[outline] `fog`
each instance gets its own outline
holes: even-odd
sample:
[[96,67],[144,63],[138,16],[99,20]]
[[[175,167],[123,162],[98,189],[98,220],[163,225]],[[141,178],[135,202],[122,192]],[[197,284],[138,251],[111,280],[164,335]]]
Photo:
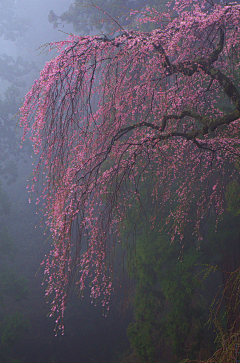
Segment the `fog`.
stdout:
[[[29,204],[29,195],[26,189],[27,181],[31,176],[34,158],[30,143],[26,142],[20,150],[21,132],[17,126],[18,118],[18,109],[21,105],[23,97],[39,74],[45,63],[51,58],[51,54],[42,54],[39,48],[45,44],[65,39],[72,30],[72,26],[68,24],[55,30],[48,20],[48,16],[50,9],[59,14],[68,9],[72,1],[62,0],[16,0],[14,9],[11,1],[0,0],[0,24],[8,30],[0,38],[0,93],[1,97],[0,124],[0,159],[1,181],[0,216],[0,363],[23,362],[29,363],[72,362],[111,362],[115,353],[121,349],[115,345],[118,340],[121,347],[127,349],[129,345],[126,336],[126,318],[122,317],[119,309],[113,309],[108,319],[103,317],[101,304],[95,307],[87,297],[81,300],[74,295],[69,298],[69,307],[66,311],[66,332],[64,336],[55,337],[55,321],[47,316],[51,308],[44,298],[45,289],[42,285],[43,271],[40,264],[49,250],[51,244],[40,225],[41,216],[37,212],[33,196],[33,202]],[[18,27],[14,39],[10,39],[8,23],[12,25],[13,15],[16,24],[23,21],[26,26],[26,31],[20,35]],[[8,7],[9,12],[1,12],[4,7]]]
[[[46,44],[66,39],[69,34],[108,34],[109,28],[94,25],[104,15],[93,8],[78,6],[72,15],[70,25],[61,19],[61,14],[67,11],[74,0],[0,0],[0,363],[175,363],[187,358],[206,361],[218,347],[216,340],[216,328],[212,321],[208,324],[213,299],[222,289],[226,273],[224,255],[234,262],[234,269],[238,269],[239,239],[239,209],[237,214],[225,213],[216,233],[214,216],[210,213],[202,229],[203,240],[201,250],[193,236],[194,225],[190,225],[185,237],[183,258],[180,244],[169,243],[170,239],[167,232],[160,236],[159,229],[152,229],[147,220],[159,209],[152,197],[144,205],[148,215],[139,214],[139,226],[134,226],[129,213],[130,232],[123,233],[123,245],[129,243],[129,258],[122,259],[122,250],[115,265],[122,265],[112,296],[110,310],[106,318],[100,301],[94,302],[89,298],[90,290],[89,286],[82,299],[74,287],[70,290],[64,320],[65,334],[55,336],[55,317],[49,317],[51,306],[45,297],[44,270],[41,264],[51,247],[51,234],[45,227],[44,217],[35,202],[37,195],[29,193],[26,187],[31,181],[33,168],[37,158],[28,139],[21,145],[22,131],[19,127],[19,110],[28,91],[47,61],[56,55],[55,51],[45,53],[41,50]],[[153,4],[160,12],[167,1],[136,1],[126,0],[122,2],[100,0],[98,5],[108,11],[127,27],[129,23],[122,14],[132,8],[143,8],[147,4]],[[226,309],[221,305],[218,309],[223,328],[227,331]],[[49,21],[50,10],[56,15],[58,24]],[[157,214],[156,221],[160,225],[164,216]],[[143,185],[143,196],[151,183]],[[83,23],[77,24],[82,15]]]

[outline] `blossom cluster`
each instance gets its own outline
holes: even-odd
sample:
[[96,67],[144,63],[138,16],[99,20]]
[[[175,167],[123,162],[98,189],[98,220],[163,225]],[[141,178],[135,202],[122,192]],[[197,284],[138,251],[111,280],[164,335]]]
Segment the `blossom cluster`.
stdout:
[[[133,208],[138,215],[140,191],[149,183],[151,197],[159,206],[158,210],[169,210],[166,224],[171,226],[172,239],[183,240],[185,227],[189,223],[194,223],[196,236],[201,241],[201,224],[211,208],[220,216],[224,209],[224,190],[229,179],[237,176],[234,164],[239,157],[239,139],[240,101],[239,90],[240,40],[240,6],[235,4],[227,6],[216,6],[210,10],[203,6],[201,1],[175,1],[175,8],[164,14],[157,14],[155,10],[144,20],[160,24],[158,28],[148,33],[137,31],[126,31],[112,39],[95,36],[70,36],[66,41],[50,45],[58,48],[59,54],[46,65],[28,93],[21,109],[21,124],[24,130],[23,140],[28,132],[35,152],[39,157],[33,176],[33,185],[43,180],[41,196],[47,224],[53,237],[52,249],[45,261],[45,275],[48,286],[45,294],[52,297],[52,314],[57,312],[63,317],[70,284],[74,281],[80,291],[84,289],[87,281],[91,281],[91,296],[94,300],[101,296],[103,305],[108,306],[112,288],[114,255],[128,211]],[[178,12],[178,16],[170,17],[172,11]]]

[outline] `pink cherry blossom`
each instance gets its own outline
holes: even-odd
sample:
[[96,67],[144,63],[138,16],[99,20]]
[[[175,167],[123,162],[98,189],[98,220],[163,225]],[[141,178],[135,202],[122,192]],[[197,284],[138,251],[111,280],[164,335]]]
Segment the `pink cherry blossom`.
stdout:
[[[141,189],[148,183],[149,195],[158,206],[158,213],[168,210],[166,222],[172,237],[182,240],[186,224],[194,222],[196,237],[201,240],[201,223],[211,209],[219,216],[223,213],[225,187],[230,179],[238,177],[234,164],[239,157],[240,107],[239,80],[240,52],[240,4],[210,6],[208,1],[188,0],[177,0],[167,13],[159,14],[156,10],[146,9],[146,13],[131,13],[141,22],[153,22],[159,27],[151,32],[120,30],[116,37],[110,39],[97,36],[82,37],[71,35],[66,41],[51,44],[50,48],[57,48],[59,54],[47,63],[25,98],[21,111],[21,124],[23,128],[23,141],[28,132],[39,161],[34,170],[32,191],[36,189],[38,183],[42,183],[41,197],[44,201],[44,214],[53,239],[52,248],[45,261],[46,295],[52,299],[52,313],[63,315],[70,284],[74,281],[81,292],[90,282],[92,300],[102,296],[102,304],[107,307],[113,286],[114,253],[119,243],[127,212],[132,207],[137,218],[140,212]],[[155,219],[151,217],[153,228]],[[58,318],[56,323],[62,327]]]

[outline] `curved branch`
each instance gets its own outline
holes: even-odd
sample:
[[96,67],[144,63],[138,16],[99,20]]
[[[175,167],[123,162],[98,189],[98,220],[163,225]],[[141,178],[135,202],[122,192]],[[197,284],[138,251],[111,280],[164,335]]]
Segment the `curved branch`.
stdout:
[[170,73],[167,75],[172,75],[179,72],[182,73],[187,76],[191,76],[197,71],[199,66],[202,68],[203,67],[209,66],[213,64],[218,58],[219,54],[222,52],[224,44],[224,32],[222,28],[222,27],[219,28],[220,32],[220,37],[219,42],[216,47],[213,51],[207,58],[201,57],[197,57],[195,60],[191,61],[181,62],[177,64],[172,64],[164,49],[161,44],[156,45],[155,43],[154,45],[155,49],[160,51],[160,53],[164,56],[165,60],[166,61],[162,64],[167,70]]
[[209,75],[214,79],[218,81],[219,83],[223,88],[225,93],[233,103],[238,111],[240,111],[240,96],[239,92],[231,80],[226,76],[218,69],[217,69],[212,66],[208,66],[210,67],[202,68],[205,72],[205,73]]
[[229,114],[217,119],[213,121],[205,117],[200,116],[195,114],[194,117],[192,112],[188,113],[188,111],[183,111],[181,115],[177,116],[171,115],[163,117],[162,124],[160,131],[164,131],[166,126],[167,120],[172,118],[179,119],[187,115],[193,117],[203,123],[206,127],[210,127],[211,131],[215,130],[219,125],[228,124],[233,121],[239,118],[240,114],[240,94],[238,90],[235,86],[233,82],[223,73],[219,69],[215,68],[212,64],[217,61],[219,56],[223,50],[225,37],[223,28],[221,27],[219,28],[220,34],[220,38],[218,43],[216,47],[210,55],[206,58],[200,57],[191,62],[182,62],[178,64],[172,64],[169,59],[166,53],[161,44],[155,45],[155,49],[160,50],[161,54],[165,57],[165,61],[163,64],[169,73],[167,75],[172,75],[180,72],[187,76],[192,76],[200,68],[207,74],[211,77],[210,85],[209,85],[207,90],[209,90],[213,80],[217,80],[219,84],[223,87],[225,93],[236,107],[235,111]]
[[[162,124],[160,127],[151,123],[147,122],[141,122],[137,124],[124,128],[120,129],[117,133],[112,139],[110,144],[106,152],[106,156],[109,154],[115,142],[123,136],[134,129],[144,127],[148,127],[152,129],[160,132],[156,137],[151,138],[151,141],[159,140],[163,141],[175,137],[179,137],[184,138],[189,141],[193,141],[199,148],[203,148],[208,150],[213,151],[213,150],[207,147],[196,140],[197,137],[207,135],[209,131],[213,131],[217,129],[220,125],[228,124],[236,120],[240,117],[240,111],[236,110],[229,114],[218,118],[212,121],[210,118],[201,116],[193,111],[187,110],[183,110],[179,115],[175,114],[167,115],[163,117]],[[172,119],[180,120],[186,116],[192,117],[203,124],[202,128],[197,129],[189,132],[170,132],[165,134],[161,133],[165,130],[167,120]]]

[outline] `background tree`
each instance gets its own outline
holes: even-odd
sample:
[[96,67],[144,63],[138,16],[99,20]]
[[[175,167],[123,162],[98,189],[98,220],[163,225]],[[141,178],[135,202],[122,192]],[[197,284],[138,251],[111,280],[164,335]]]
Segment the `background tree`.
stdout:
[[[136,288],[133,302],[134,318],[128,329],[128,333],[132,348],[140,362],[156,362],[160,361],[179,362],[183,359],[206,361],[216,362],[221,358],[223,362],[230,362],[236,355],[236,348],[237,324],[239,317],[239,295],[238,291],[239,281],[238,270],[231,275],[231,270],[226,269],[225,261],[228,259],[228,255],[234,253],[239,245],[239,220],[226,213],[223,220],[219,224],[217,234],[215,230],[215,223],[213,218],[209,218],[204,229],[201,249],[197,248],[197,241],[192,235],[192,229],[190,225],[184,236],[184,251],[181,255],[181,246],[176,240],[171,243],[169,236],[159,233],[159,223],[164,223],[164,215],[158,216],[155,223],[158,227],[150,231],[150,226],[146,222],[146,213],[154,212],[154,204],[144,202],[145,213],[139,219],[134,243],[135,251],[129,256],[131,276],[136,282]],[[219,347],[222,354],[223,342],[231,341],[223,356],[219,355],[210,358]],[[123,236],[123,240],[133,227],[130,222],[135,219],[130,214],[127,230]],[[131,355],[122,362],[138,362]]]
[[155,214],[156,205],[151,199],[145,198],[151,182],[150,178],[145,180],[145,187],[141,195],[141,201],[143,205],[143,209],[138,219],[133,247],[129,240],[128,235],[134,227],[132,223],[135,219],[133,213],[137,208],[133,206],[127,217],[128,223],[122,236],[123,241],[128,240],[126,248],[128,256],[130,275],[136,284],[133,300],[134,317],[128,329],[128,335],[133,351],[133,355],[128,355],[123,362],[137,362],[136,355],[140,362],[179,362],[183,359],[205,359],[210,357],[216,349],[214,342],[215,336],[213,329],[214,325],[207,324],[212,301],[218,291],[218,287],[222,282],[220,272],[209,271],[208,279],[203,277],[207,276],[206,269],[210,266],[219,262],[219,245],[213,240],[206,236],[208,229],[215,228],[215,222],[207,221],[200,249],[196,239],[192,236],[193,226],[189,225],[184,236],[184,252],[181,253],[182,246],[177,239],[170,244],[170,236],[163,232],[160,235],[159,231],[163,228],[168,211],[168,205],[164,214],[156,215],[155,228],[151,230],[151,223],[146,222]]
[[[0,76],[1,80],[4,84],[1,89],[0,102],[0,178],[6,178],[12,182],[17,178],[17,163],[19,155],[19,139],[16,133],[17,120],[15,117],[18,112],[21,102],[21,98],[24,92],[23,89],[26,85],[24,77],[32,71],[36,69],[34,62],[30,62],[20,57],[15,58],[5,53],[0,53]],[[23,37],[27,30],[30,22],[23,18],[18,16],[15,11],[15,2],[12,0],[0,0],[0,37],[5,40],[15,42],[18,37]]]
[[[96,5],[91,1],[87,2],[83,0],[79,1],[75,0],[75,2],[68,7],[70,8],[59,16],[51,10],[48,16],[49,22],[53,24],[54,28],[63,27],[65,23],[72,24],[75,34],[85,34],[89,35],[91,32],[95,33],[100,31],[104,33],[108,33],[118,29],[119,25],[132,28],[131,19],[129,16],[130,11],[133,10],[138,11],[143,10],[148,6],[154,7],[159,12],[166,10],[166,5],[167,1],[163,0],[159,1],[152,0],[148,1],[144,0],[139,1],[129,0],[125,0],[117,1],[113,0],[107,1],[99,0]],[[148,32],[150,30],[149,26],[152,27],[154,23],[148,25]]]
[[18,16],[15,11],[15,1],[13,0],[1,0],[0,3],[0,12],[1,16],[0,21],[0,36],[2,36],[7,40],[15,41],[16,37],[23,36],[23,35],[27,30],[28,25],[28,21],[27,20],[23,18]]

